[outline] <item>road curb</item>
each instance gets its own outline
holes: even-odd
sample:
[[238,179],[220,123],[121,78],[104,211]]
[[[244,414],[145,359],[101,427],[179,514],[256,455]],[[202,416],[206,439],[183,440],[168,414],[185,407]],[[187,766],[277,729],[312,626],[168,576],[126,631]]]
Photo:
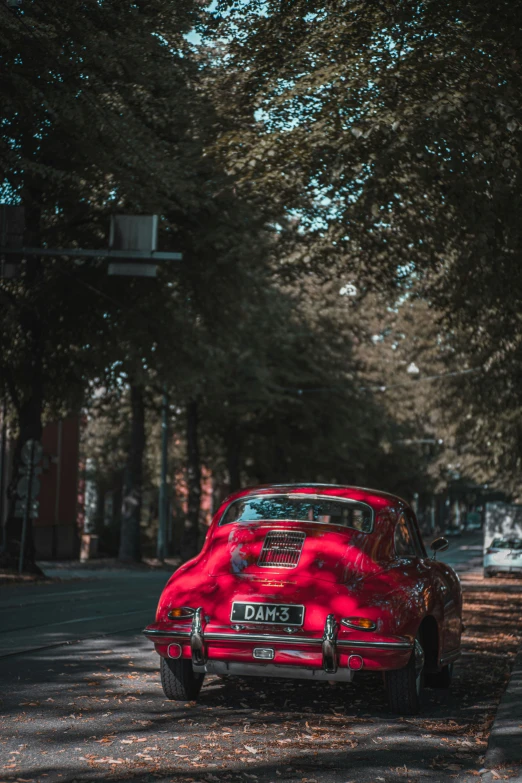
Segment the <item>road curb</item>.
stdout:
[[[510,783],[522,783],[522,647],[519,648],[508,683],[498,708],[491,731],[483,766],[488,770],[495,769],[500,766],[512,768],[516,776],[509,778]],[[484,783],[490,779],[491,773],[487,773],[481,777]]]

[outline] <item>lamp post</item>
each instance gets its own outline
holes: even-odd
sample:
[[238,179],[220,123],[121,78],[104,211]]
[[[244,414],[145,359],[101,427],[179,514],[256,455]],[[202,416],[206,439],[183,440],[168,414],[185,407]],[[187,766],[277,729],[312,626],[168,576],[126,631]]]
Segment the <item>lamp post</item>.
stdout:
[[[27,256],[85,258],[104,258],[109,260],[108,275],[143,277],[156,277],[157,263],[161,261],[182,261],[182,254],[175,252],[164,252],[156,250],[157,240],[158,215],[111,215],[109,247],[100,249],[23,247],[24,217],[24,207],[0,204],[0,257],[11,256],[23,258]],[[4,272],[4,276],[16,277],[15,265],[9,265],[8,273]]]
[[6,450],[7,428],[7,392],[4,386],[3,392],[2,411],[1,444],[0,447],[0,526],[2,529],[2,549],[5,549],[6,533],[4,515],[5,486],[6,468]]
[[168,432],[169,402],[167,388],[165,384],[163,389],[162,408],[161,441],[161,470],[159,500],[159,523],[157,543],[157,558],[162,561],[167,554],[168,501]]

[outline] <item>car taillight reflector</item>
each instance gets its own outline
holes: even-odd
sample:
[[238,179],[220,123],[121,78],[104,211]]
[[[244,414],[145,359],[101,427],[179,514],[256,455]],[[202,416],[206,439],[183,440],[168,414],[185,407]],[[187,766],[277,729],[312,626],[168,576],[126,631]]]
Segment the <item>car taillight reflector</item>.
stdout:
[[182,651],[182,647],[178,644],[170,644],[167,649],[167,653],[169,658],[173,659],[177,659],[181,657]]
[[348,659],[348,667],[352,670],[359,670],[363,668],[363,658],[359,655],[351,655]]
[[177,607],[170,610],[168,614],[168,619],[191,619],[195,613],[195,609],[188,607]]

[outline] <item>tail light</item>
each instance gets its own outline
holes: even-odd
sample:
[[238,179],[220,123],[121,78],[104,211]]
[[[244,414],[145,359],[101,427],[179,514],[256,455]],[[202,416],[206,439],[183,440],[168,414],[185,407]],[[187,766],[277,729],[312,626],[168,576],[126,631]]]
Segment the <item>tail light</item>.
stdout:
[[356,630],[369,631],[374,631],[376,628],[376,623],[368,618],[354,617],[347,618],[343,618],[340,623],[345,626]]
[[348,659],[348,667],[352,670],[359,670],[363,668],[363,658],[359,655],[350,655]]
[[168,618],[173,620],[177,620],[192,619],[195,613],[195,609],[188,607],[177,607],[170,610],[168,614]]

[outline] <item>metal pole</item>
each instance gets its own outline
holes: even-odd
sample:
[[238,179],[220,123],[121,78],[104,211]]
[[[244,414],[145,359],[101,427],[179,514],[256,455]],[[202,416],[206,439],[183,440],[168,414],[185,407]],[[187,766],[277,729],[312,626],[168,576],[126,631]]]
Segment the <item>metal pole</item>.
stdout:
[[57,425],[57,450],[55,497],[54,522],[52,528],[52,547],[51,549],[53,558],[57,557],[57,551],[58,547],[57,542],[58,533],[57,528],[59,526],[60,514],[59,516],[60,506],[61,480],[62,460],[63,423],[61,418]]
[[6,450],[7,428],[7,423],[6,419],[7,415],[7,393],[4,388],[3,398],[2,419],[0,462],[0,525],[2,529],[2,550],[4,550],[6,545],[6,532],[4,516],[5,516],[4,503],[5,498]]
[[457,498],[454,505],[455,513],[456,526],[457,530],[460,530],[460,522],[461,518],[460,509],[460,502],[458,498],[457,496]]
[[32,483],[34,467],[34,452],[35,442],[33,438],[31,442],[31,451],[30,462],[28,472],[28,490],[24,512],[19,561],[19,574],[21,574],[23,569],[25,542],[27,529],[27,525],[29,517],[29,511],[32,504],[32,498],[31,494],[32,488]]
[[162,405],[161,446],[161,471],[159,501],[159,525],[157,543],[157,558],[163,560],[167,553],[167,536],[168,498],[167,487],[168,465],[168,417],[169,403],[167,391],[167,387],[164,386]]

